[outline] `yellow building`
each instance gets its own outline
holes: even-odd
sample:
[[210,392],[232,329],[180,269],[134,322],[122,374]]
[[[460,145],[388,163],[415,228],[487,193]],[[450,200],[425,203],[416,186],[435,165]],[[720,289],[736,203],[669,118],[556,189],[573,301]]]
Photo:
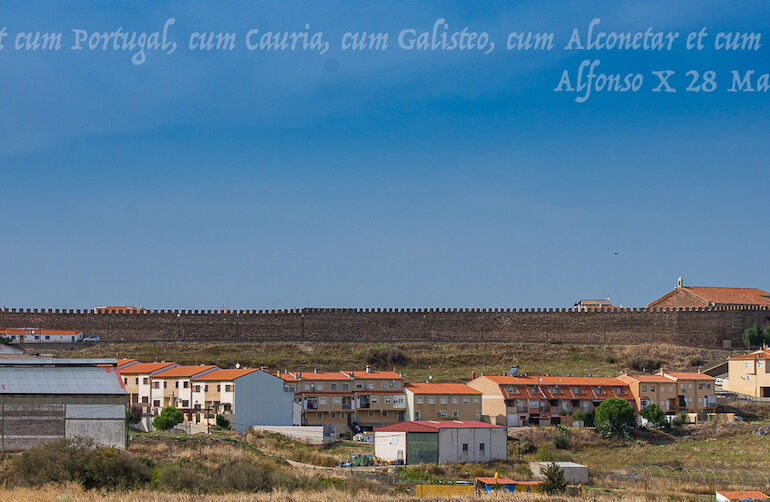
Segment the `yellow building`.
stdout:
[[366,371],[308,372],[284,372],[276,374],[285,381],[287,386],[294,386],[295,400],[301,408],[301,425],[324,425],[332,435],[338,435],[349,431],[370,430],[375,426],[391,424],[403,420],[406,407],[406,398],[403,387],[404,383],[401,375],[391,371],[372,371],[367,367]]
[[770,363],[770,349],[763,349],[745,355],[730,357],[728,361],[728,379],[730,391],[757,397],[770,397],[770,371],[767,364]]
[[677,414],[683,412],[695,413],[714,412],[716,408],[715,385],[715,378],[705,374],[693,372],[666,372],[662,370],[657,374],[629,375],[625,374],[618,377],[629,385],[639,411],[653,404],[657,405],[668,414]]
[[150,400],[153,414],[157,414],[165,407],[172,406],[180,410],[189,419],[193,410],[192,403],[192,379],[218,369],[216,365],[200,365],[198,366],[177,366],[155,373],[151,379],[151,393]]
[[460,383],[407,383],[404,387],[406,394],[406,420],[442,420],[481,421],[482,408],[481,403],[482,392]]
[[152,380],[153,376],[165,370],[178,366],[176,362],[146,363],[136,362],[133,360],[119,360],[123,362],[118,368],[129,395],[129,401],[131,405],[137,404],[141,405],[144,413],[149,413],[152,405],[151,398],[151,394]]

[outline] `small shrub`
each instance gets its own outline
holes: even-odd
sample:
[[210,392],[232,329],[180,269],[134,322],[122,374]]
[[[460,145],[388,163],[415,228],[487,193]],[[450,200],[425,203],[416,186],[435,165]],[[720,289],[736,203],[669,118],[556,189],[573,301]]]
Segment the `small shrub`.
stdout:
[[518,463],[514,469],[514,472],[519,475],[525,477],[532,477],[532,473],[528,465],[524,463],[520,463],[519,465]]
[[704,360],[698,356],[694,355],[687,358],[687,362],[690,367],[698,367],[704,365]]
[[651,373],[661,368],[663,362],[659,360],[648,359],[639,357],[641,358],[636,358],[630,361],[630,365],[633,370]]
[[138,404],[135,404],[130,407],[131,420],[130,418],[129,424],[133,425],[139,423],[139,422],[143,416],[143,410],[142,406]]
[[552,438],[552,442],[555,448],[560,449],[568,449],[570,445],[568,437],[566,433],[561,432],[557,432]]
[[366,362],[372,366],[380,368],[397,367],[404,366],[408,361],[407,357],[399,348],[383,346],[381,347],[377,346],[369,349],[366,354]]
[[234,461],[221,465],[216,472],[216,486],[221,492],[226,493],[236,491],[242,492],[269,491],[272,485],[269,471],[263,467],[244,461]]
[[572,421],[582,421],[585,427],[594,427],[594,417],[593,413],[589,412],[585,412],[581,410],[574,410],[572,414]]
[[219,414],[217,414],[215,419],[216,421],[216,426],[222,429],[229,429],[230,427],[230,422],[223,415]]
[[564,493],[566,491],[567,483],[564,477],[564,473],[555,463],[551,463],[543,472],[543,484],[539,486],[542,491],[550,495],[555,495]]
[[557,461],[558,456],[550,444],[544,443],[539,445],[535,454],[535,460],[540,461],[545,461],[550,462]]
[[192,459],[184,458],[173,463],[160,467],[154,477],[157,487],[163,490],[178,492],[203,493],[209,488],[211,475],[210,470],[200,462]]
[[165,407],[158,416],[153,419],[152,423],[154,428],[161,431],[169,430],[179,423],[183,422],[184,418],[181,412],[177,409],[173,407]]
[[614,364],[616,363],[616,359],[614,355],[610,354],[609,354],[605,356],[604,361],[609,364]]

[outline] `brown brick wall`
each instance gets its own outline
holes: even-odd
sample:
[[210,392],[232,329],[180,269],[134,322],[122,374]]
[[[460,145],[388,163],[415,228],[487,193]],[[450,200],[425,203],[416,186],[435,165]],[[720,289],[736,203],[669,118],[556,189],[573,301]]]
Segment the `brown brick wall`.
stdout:
[[721,347],[724,340],[731,340],[734,346],[740,345],[740,333],[755,322],[770,324],[770,309],[749,306],[667,310],[628,309],[617,311],[574,311],[566,309],[299,309],[276,311],[152,311],[134,314],[96,314],[91,311],[67,310],[8,309],[0,312],[0,327],[30,327],[83,330],[86,335],[98,335],[104,341],[179,340],[294,340],[317,341],[521,341],[624,344],[641,343],[672,343],[684,345]]

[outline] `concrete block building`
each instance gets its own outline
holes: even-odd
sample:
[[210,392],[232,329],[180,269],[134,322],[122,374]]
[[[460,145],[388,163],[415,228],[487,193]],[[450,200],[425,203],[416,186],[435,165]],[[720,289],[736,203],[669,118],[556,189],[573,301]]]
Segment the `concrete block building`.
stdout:
[[438,421],[423,420],[419,421],[408,421],[374,428],[374,454],[387,461],[398,461],[406,464],[484,462],[507,459],[507,433],[504,427],[473,421]]

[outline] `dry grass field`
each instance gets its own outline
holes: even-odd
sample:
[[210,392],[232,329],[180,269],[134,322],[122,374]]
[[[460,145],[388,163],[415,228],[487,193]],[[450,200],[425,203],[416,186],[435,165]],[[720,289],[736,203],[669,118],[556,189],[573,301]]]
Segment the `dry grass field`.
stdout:
[[477,375],[505,373],[512,365],[518,365],[522,373],[534,374],[615,376],[626,370],[632,372],[661,365],[671,370],[693,370],[723,361],[731,352],[726,350],[694,348],[671,345],[583,345],[520,343],[402,343],[398,344],[338,343],[221,342],[217,343],[197,342],[105,343],[77,349],[60,349],[53,351],[60,357],[106,357],[135,358],[142,361],[176,361],[182,364],[216,364],[222,367],[233,367],[236,363],[248,367],[268,366],[270,370],[311,370],[315,368],[325,371],[362,368],[368,363],[376,369],[395,369],[402,372],[407,380],[422,381],[432,376],[435,381],[468,381],[473,370]]

